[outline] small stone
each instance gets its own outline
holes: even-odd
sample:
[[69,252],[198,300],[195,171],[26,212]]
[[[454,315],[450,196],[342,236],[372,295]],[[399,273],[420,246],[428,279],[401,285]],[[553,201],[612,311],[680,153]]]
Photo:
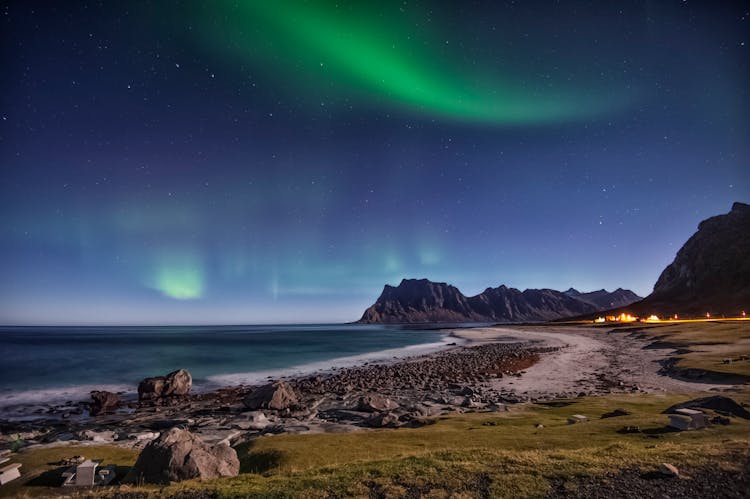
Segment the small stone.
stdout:
[[298,396],[292,387],[287,383],[283,381],[277,381],[277,382],[262,386],[251,392],[243,401],[246,408],[253,410],[264,409],[268,409],[280,411],[288,411],[298,406],[299,402]]
[[120,405],[120,398],[118,394],[106,391],[91,391],[90,394],[92,400],[89,405],[89,409],[91,416],[96,416],[100,414],[113,411]]
[[659,472],[663,475],[673,477],[679,477],[679,471],[674,465],[667,463],[663,463],[660,465]]
[[622,434],[626,434],[641,433],[641,430],[639,426],[625,426],[616,432]]
[[380,413],[377,413],[372,416],[366,420],[366,425],[377,428],[390,427],[392,428],[400,426],[400,422],[398,416],[390,412],[384,412]]
[[396,409],[400,406],[390,399],[380,395],[372,394],[364,396],[359,399],[357,408],[359,411],[370,412],[382,412]]

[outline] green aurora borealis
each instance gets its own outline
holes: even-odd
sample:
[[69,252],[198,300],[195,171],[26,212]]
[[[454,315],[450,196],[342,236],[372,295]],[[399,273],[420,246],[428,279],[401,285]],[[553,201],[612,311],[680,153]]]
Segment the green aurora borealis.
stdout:
[[[616,81],[602,82],[594,67],[578,67],[564,78],[552,78],[549,65],[538,62],[540,53],[501,54],[480,46],[470,47],[472,37],[466,37],[459,48],[453,48],[445,35],[450,26],[434,26],[435,22],[424,22],[430,16],[425,9],[401,2],[360,2],[346,3],[287,0],[277,1],[216,2],[220,18],[207,28],[205,20],[197,20],[207,39],[219,44],[219,52],[278,73],[287,91],[293,94],[337,95],[345,98],[369,100],[377,105],[385,102],[393,110],[401,108],[438,118],[469,122],[520,125],[555,123],[588,118],[622,108],[634,92]],[[570,72],[574,65],[557,56],[553,68],[557,72],[568,63]],[[481,54],[478,59],[468,60],[462,52]]]

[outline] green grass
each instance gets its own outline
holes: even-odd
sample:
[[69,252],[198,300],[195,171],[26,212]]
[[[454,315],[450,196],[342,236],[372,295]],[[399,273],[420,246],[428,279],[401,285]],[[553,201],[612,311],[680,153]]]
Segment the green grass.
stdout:
[[[643,332],[661,340],[689,349],[690,353],[682,354],[678,367],[686,369],[699,369],[711,372],[741,376],[750,381],[750,360],[739,360],[740,356],[750,356],[750,322],[724,322],[715,322],[654,325],[647,325],[643,326]],[[730,364],[726,364],[722,361],[727,358],[736,359]]]
[[[549,490],[549,480],[555,477],[597,474],[629,466],[637,466],[649,471],[665,460],[680,466],[689,461],[727,467],[736,466],[726,455],[741,453],[750,456],[750,422],[734,418],[729,426],[715,426],[705,430],[679,433],[662,433],[667,418],[661,411],[686,397],[629,395],[578,399],[563,407],[529,406],[506,413],[475,413],[441,418],[434,424],[416,429],[382,430],[343,434],[265,436],[240,447],[241,473],[240,477],[203,482],[190,480],[164,488],[146,487],[121,487],[115,490],[155,496],[167,495],[214,494],[219,496],[306,497],[368,496],[372,493],[395,497],[420,494],[426,497],[541,497]],[[19,454],[26,471],[40,473],[48,468],[45,463],[75,454],[98,457],[122,466],[132,465],[136,452],[108,447],[69,448],[32,450]],[[28,495],[59,493],[59,489],[18,485],[15,492]],[[600,420],[600,415],[619,407],[633,412],[628,416]],[[568,426],[566,417],[577,413],[588,415],[589,422]],[[638,426],[647,433],[618,434],[617,430],[627,425]],[[748,402],[747,396],[742,395],[738,400]]]

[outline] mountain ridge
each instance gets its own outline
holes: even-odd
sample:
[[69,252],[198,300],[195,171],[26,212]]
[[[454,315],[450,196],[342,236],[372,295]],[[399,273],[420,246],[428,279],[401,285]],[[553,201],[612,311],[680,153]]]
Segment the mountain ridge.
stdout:
[[572,288],[565,292],[548,289],[527,289],[523,291],[503,285],[493,288],[489,287],[479,294],[467,297],[454,286],[441,282],[434,282],[427,279],[403,279],[398,286],[385,285],[379,299],[363,313],[358,323],[458,323],[481,322],[538,322],[597,312],[604,309],[599,302],[623,304],[631,296],[633,301],[641,300],[634,292],[620,288],[612,293],[601,290],[583,294]]

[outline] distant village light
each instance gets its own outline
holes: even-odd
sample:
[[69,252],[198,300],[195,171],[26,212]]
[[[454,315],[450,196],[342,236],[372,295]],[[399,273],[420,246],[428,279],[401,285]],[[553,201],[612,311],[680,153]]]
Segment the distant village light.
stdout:
[[632,316],[631,314],[625,313],[621,313],[618,317],[617,315],[616,321],[621,322],[633,322],[637,320],[637,317]]

